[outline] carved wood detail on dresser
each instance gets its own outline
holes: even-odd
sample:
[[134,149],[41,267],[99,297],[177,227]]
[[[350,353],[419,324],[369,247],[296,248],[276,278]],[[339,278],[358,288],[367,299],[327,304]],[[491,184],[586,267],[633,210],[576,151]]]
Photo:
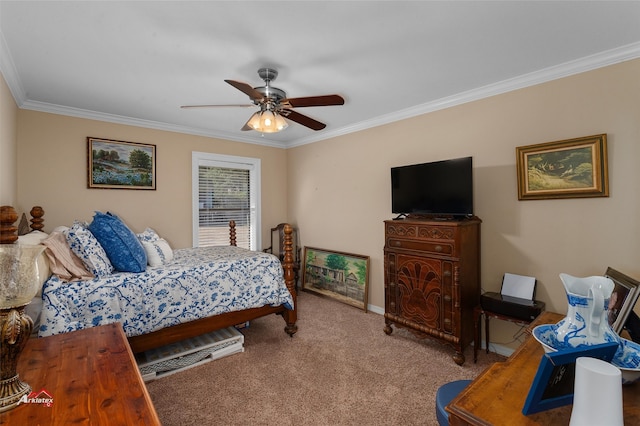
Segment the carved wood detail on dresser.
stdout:
[[465,361],[464,350],[474,339],[473,309],[479,304],[480,292],[480,219],[475,217],[461,220],[406,219],[385,221],[384,274],[385,302],[385,333],[392,334],[392,325],[409,329],[420,337],[431,337],[448,344],[455,349],[454,361],[461,366]]

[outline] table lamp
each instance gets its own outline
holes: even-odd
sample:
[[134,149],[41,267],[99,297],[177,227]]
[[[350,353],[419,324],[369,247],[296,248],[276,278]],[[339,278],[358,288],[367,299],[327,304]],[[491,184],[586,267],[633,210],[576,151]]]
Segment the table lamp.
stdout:
[[39,281],[37,262],[38,257],[46,247],[42,246],[30,246],[14,244],[0,244],[0,412],[9,410],[17,406],[24,395],[28,395],[31,391],[31,386],[21,381],[16,370],[19,357],[33,329],[33,320],[23,311],[37,293]]

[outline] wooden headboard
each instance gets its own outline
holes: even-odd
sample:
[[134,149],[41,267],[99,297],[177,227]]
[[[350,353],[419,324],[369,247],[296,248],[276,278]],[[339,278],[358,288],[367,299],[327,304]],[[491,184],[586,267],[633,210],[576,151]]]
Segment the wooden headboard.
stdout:
[[[19,217],[15,208],[11,206],[0,206],[0,244],[11,244],[18,240],[18,228],[16,224]],[[41,230],[44,226],[44,210],[39,206],[34,206],[30,212],[31,217],[30,222],[30,226],[31,230]]]
[[[18,239],[18,227],[16,224],[19,217],[15,208],[11,206],[0,206],[0,244],[10,244],[15,243]],[[44,226],[44,221],[43,217],[45,212],[41,206],[34,206],[29,212],[31,216],[30,223],[30,230],[42,230]],[[229,237],[230,245],[236,246],[236,226],[235,221],[231,220],[229,224]]]

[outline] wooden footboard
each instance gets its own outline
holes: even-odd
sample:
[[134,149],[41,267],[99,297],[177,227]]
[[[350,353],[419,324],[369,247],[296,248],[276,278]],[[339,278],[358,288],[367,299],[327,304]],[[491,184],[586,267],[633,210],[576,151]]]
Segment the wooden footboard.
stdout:
[[[128,338],[132,351],[138,353],[197,336],[212,331],[244,323],[269,314],[281,314],[285,322],[285,332],[292,336],[297,332],[297,304],[295,282],[292,234],[292,228],[288,223],[284,228],[284,247],[283,271],[285,283],[293,299],[294,309],[290,310],[281,305],[275,307],[267,306],[222,314],[169,327],[146,334]],[[0,243],[12,243],[17,240],[18,234],[15,222],[19,219],[16,210],[10,206],[1,206],[0,211]],[[43,229],[43,220],[44,210],[40,207],[34,207],[31,211],[31,229],[38,230]],[[231,221],[229,225],[230,244],[236,246],[236,237],[235,222]]]
[[[142,335],[129,338],[129,343],[133,352],[137,353],[201,335],[208,332],[244,323],[269,314],[277,314],[282,315],[285,322],[285,332],[292,336],[297,332],[297,306],[295,282],[293,267],[292,240],[292,227],[287,224],[284,229],[285,235],[285,253],[283,263],[284,281],[292,296],[295,308],[291,311],[283,306],[266,306],[221,314],[169,327]],[[230,221],[230,245],[236,246],[236,238],[235,221]]]

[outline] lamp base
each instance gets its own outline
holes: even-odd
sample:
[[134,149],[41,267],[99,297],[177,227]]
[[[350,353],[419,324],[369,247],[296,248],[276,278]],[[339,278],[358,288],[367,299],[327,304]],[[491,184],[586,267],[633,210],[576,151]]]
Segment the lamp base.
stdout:
[[0,309],[0,412],[6,411],[16,407],[24,395],[28,395],[31,391],[31,387],[27,384],[21,381],[16,371],[19,357],[30,335],[33,328],[33,322],[31,318],[23,312],[26,305],[16,308]]
[[26,395],[28,396],[31,393],[32,389],[29,385],[23,382],[19,379],[19,375],[16,374],[15,376],[9,379],[0,381],[0,412],[8,411],[19,405],[21,399]]

